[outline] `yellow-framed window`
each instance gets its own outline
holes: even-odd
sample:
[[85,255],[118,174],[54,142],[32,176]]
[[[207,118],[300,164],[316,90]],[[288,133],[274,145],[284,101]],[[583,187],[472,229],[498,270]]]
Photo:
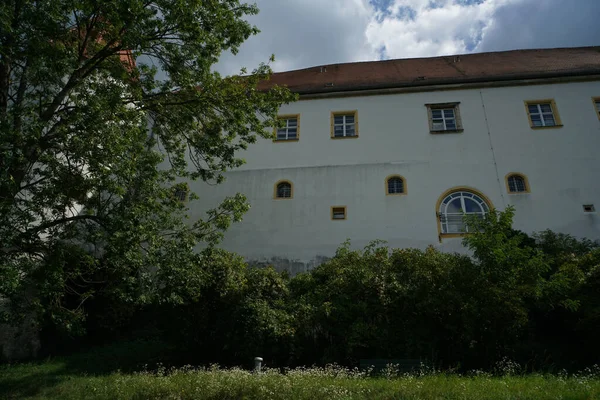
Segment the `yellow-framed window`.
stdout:
[[529,183],[527,178],[524,174],[518,173],[510,173],[505,176],[505,180],[507,191],[510,194],[530,193],[530,188]]
[[399,175],[391,175],[385,178],[385,185],[386,195],[403,195],[407,194],[407,188],[406,179]]
[[300,114],[291,114],[289,115],[284,115],[278,116],[278,125],[275,129],[274,134],[274,142],[291,142],[299,140],[300,130]]
[[347,218],[347,207],[345,206],[332,206],[331,209],[331,219],[334,220],[346,220]]
[[562,123],[558,111],[556,103],[553,99],[546,99],[544,100],[529,100],[525,101],[525,105],[531,129],[537,129],[562,127]]
[[336,111],[331,113],[331,138],[334,139],[353,138],[357,138],[359,134],[358,123],[358,110],[353,110],[351,111]]
[[451,102],[453,103],[448,103],[426,104],[428,112],[428,116],[430,133],[458,133],[463,131],[462,120],[460,115],[459,102]]
[[274,188],[274,193],[273,195],[274,199],[289,199],[293,198],[294,190],[292,182],[286,180],[282,180],[275,183]]

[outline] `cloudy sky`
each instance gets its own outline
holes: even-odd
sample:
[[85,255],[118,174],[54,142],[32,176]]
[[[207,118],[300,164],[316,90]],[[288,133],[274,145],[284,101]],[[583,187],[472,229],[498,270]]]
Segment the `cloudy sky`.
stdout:
[[237,73],[242,66],[250,70],[261,62],[266,62],[271,54],[275,54],[276,61],[271,65],[276,72],[326,64],[397,58],[421,57],[478,52],[530,48],[565,47],[600,45],[600,0],[255,0],[261,13],[248,19],[261,30],[260,34],[249,39],[235,58],[230,54],[223,55],[216,69],[225,74]]

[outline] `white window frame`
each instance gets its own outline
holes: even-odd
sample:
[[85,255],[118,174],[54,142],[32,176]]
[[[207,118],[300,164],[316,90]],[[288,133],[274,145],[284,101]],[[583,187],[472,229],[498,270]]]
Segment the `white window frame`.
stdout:
[[[447,194],[441,201],[438,211],[438,216],[440,224],[440,233],[443,235],[460,235],[469,233],[468,227],[464,221],[465,216],[474,215],[479,215],[484,218],[490,211],[490,206],[486,200],[480,195],[470,191],[458,189]],[[465,212],[466,208],[465,201],[466,198],[473,200],[480,206],[480,212]],[[450,203],[454,202],[459,197],[463,212],[459,213],[453,212],[447,212],[447,208]],[[459,226],[459,229],[455,230],[455,226]]]
[[[429,125],[430,133],[458,133],[463,131],[462,121],[461,119],[459,107],[460,102],[455,102],[453,103],[449,103],[427,104]],[[433,113],[438,110],[441,114],[441,118],[434,118]],[[452,111],[453,116],[452,118],[446,117],[446,111]],[[454,120],[454,128],[448,126],[447,121]],[[441,128],[434,125],[439,124],[441,121],[442,126]]]
[[[540,121],[543,127],[550,126],[556,126],[556,121],[552,106],[550,103],[538,103],[536,104],[528,104],[528,108],[530,115],[535,115],[540,117]],[[546,105],[550,107],[550,111],[545,113],[542,109],[542,105]],[[531,113],[531,107],[535,106],[538,112]],[[547,116],[551,116],[552,119],[548,118],[548,123],[551,120],[551,124],[548,124],[547,121]],[[533,119],[531,119],[532,124],[537,127],[539,125],[535,125]]]
[[[358,127],[358,112],[355,110],[351,111],[337,111],[331,113],[331,139],[353,138],[357,138],[359,134]],[[340,137],[335,135],[336,130],[335,127],[343,127],[343,133]],[[341,117],[343,118],[342,123],[335,123],[336,116],[337,118]],[[351,126],[354,128],[352,134],[349,134],[347,128]],[[347,122],[347,117],[352,117],[354,120],[354,122]]]
[[[278,116],[278,121],[285,121],[285,126],[281,127],[275,127],[275,136],[274,141],[278,142],[293,141],[298,141],[300,132],[300,117],[299,113],[294,115],[286,115]],[[296,133],[295,137],[290,137],[290,129],[296,129]],[[296,120],[296,126],[290,126],[290,120]],[[279,134],[280,131],[285,131],[285,137],[280,137]]]
[[[433,130],[455,130],[457,125],[456,124],[456,117],[454,108],[436,108],[432,110],[432,124]],[[433,114],[437,112],[441,112],[441,118],[436,118]],[[448,121],[453,121],[454,127],[448,127]],[[452,113],[452,117],[450,118],[447,117],[446,114],[447,111]],[[441,123],[442,129],[436,129],[436,125]]]
[[[562,127],[562,124],[556,103],[553,99],[544,99],[542,100],[531,100],[525,101],[525,105],[528,118],[530,125],[531,129],[536,129],[551,128]],[[532,114],[540,117],[541,125],[535,125],[535,124],[532,118]],[[553,124],[548,124],[544,116],[549,116],[547,115],[551,115],[554,122]],[[542,105],[549,105],[551,112],[544,112],[542,109]],[[535,107],[536,112],[531,113],[530,107]]]

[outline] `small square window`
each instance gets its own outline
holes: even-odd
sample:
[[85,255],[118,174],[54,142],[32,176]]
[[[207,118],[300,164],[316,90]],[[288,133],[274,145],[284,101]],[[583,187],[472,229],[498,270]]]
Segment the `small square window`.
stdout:
[[558,127],[562,126],[557,110],[556,103],[552,100],[536,100],[534,101],[525,101],[526,108],[530,123],[531,128],[545,128]]
[[296,141],[299,139],[300,123],[300,115],[286,115],[282,116],[278,116],[279,125],[275,130],[275,137],[274,141]]
[[346,206],[336,206],[331,208],[331,216],[332,220],[345,220],[346,218]]
[[595,208],[593,204],[585,204],[587,205],[583,205],[583,208],[584,212],[588,213],[592,213],[595,212]]
[[182,203],[187,201],[189,191],[187,187],[177,186],[179,187],[174,188],[173,193],[173,195],[177,201],[182,202]]
[[426,104],[428,110],[430,133],[439,133],[460,132],[463,130],[459,109],[459,103],[444,103],[440,104]]
[[331,136],[333,139],[348,138],[354,138],[358,137],[358,118],[357,111],[346,111],[342,112],[332,112],[331,117]]

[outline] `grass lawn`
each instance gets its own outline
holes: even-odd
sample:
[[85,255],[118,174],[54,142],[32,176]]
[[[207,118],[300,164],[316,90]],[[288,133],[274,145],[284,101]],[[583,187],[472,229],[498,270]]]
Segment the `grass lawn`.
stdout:
[[254,374],[238,369],[199,369],[184,368],[170,371],[162,370],[148,372],[124,373],[120,372],[89,374],[83,371],[73,369],[67,358],[39,363],[7,365],[0,367],[0,398],[17,399],[237,399],[440,399],[600,399],[600,377],[596,371],[569,376],[539,375],[493,377],[484,374],[468,377],[454,375],[436,374],[394,377],[367,378],[360,373],[339,368],[319,368],[290,370],[285,373],[269,370],[259,374]]

